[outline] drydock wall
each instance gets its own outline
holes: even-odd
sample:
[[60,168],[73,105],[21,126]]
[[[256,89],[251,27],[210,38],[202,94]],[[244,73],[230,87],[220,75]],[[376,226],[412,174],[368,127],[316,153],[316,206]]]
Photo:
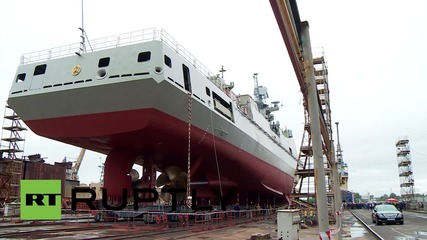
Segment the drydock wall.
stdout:
[[64,196],[66,192],[65,180],[66,174],[66,169],[67,163],[56,163],[53,165],[39,162],[23,161],[22,179],[28,180],[34,180],[38,179],[51,180],[55,179],[57,180],[61,180],[62,186],[61,185],[62,192],[62,196]]

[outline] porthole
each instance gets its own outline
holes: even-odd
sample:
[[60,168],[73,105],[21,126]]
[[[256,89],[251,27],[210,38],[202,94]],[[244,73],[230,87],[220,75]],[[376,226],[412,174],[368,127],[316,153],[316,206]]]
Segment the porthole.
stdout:
[[162,74],[163,72],[163,71],[162,67],[157,66],[156,68],[155,66],[154,72],[157,74]]
[[107,74],[105,69],[101,69],[97,71],[96,77],[97,79],[101,79],[105,78]]

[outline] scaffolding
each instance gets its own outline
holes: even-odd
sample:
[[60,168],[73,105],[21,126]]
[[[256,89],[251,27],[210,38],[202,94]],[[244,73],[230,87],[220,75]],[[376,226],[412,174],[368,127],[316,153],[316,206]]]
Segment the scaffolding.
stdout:
[[[330,206],[328,210],[330,223],[335,220],[334,199],[334,193],[331,163],[331,149],[332,139],[331,116],[329,92],[328,75],[327,65],[325,60],[323,50],[314,57],[313,58],[314,71],[318,96],[319,108],[321,112],[321,128],[327,132],[326,139],[323,134],[322,143],[326,187],[328,207]],[[315,209],[316,193],[316,188],[312,142],[311,127],[308,108],[308,104],[304,101],[304,117],[305,121],[303,135],[298,158],[291,199],[298,204],[309,209]]]
[[410,202],[414,200],[414,179],[413,175],[411,158],[409,141],[408,137],[400,137],[396,142],[396,150],[399,172],[399,176],[401,193],[401,197],[405,199],[406,201]]
[[1,157],[0,162],[0,204],[2,205],[7,202],[11,202],[19,200],[19,196],[20,182],[22,174],[23,160],[23,156],[22,156],[25,143],[25,132],[27,129],[22,125],[20,117],[6,104],[2,132],[0,153]]

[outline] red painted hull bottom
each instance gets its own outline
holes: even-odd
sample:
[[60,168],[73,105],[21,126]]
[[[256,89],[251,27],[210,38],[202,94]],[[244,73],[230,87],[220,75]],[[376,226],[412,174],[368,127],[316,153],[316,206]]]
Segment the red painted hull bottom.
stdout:
[[[104,173],[104,187],[112,198],[121,196],[123,188],[132,189],[131,177],[128,175],[134,163],[143,165],[144,172],[140,182],[142,187],[155,187],[155,169],[163,170],[169,166],[177,166],[187,173],[188,157],[188,123],[179,120],[154,109],[144,109],[115,112],[26,121],[27,125],[36,133],[42,136],[105,154],[107,155]],[[200,183],[191,187],[196,188],[199,201],[205,204],[216,204],[219,196],[229,199],[229,203],[236,202],[249,204],[261,202],[273,204],[273,202],[280,203],[284,201],[284,195],[290,195],[292,186],[293,177],[231,144],[220,137],[213,137],[211,130],[207,125],[208,130],[191,127],[191,147],[190,151],[191,171],[191,183]],[[277,194],[263,186],[264,184],[285,194]]]

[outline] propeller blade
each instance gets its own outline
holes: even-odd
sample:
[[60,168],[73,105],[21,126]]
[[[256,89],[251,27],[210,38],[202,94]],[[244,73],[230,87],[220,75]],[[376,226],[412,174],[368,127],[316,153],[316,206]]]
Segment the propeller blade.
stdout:
[[[159,196],[162,200],[166,202],[170,202],[173,196],[169,193],[164,191],[164,190],[169,189],[186,189],[187,185],[187,175],[181,168],[174,166],[168,166],[163,172],[157,179],[156,182],[156,187],[160,187],[163,186],[161,192]],[[181,201],[185,199],[186,195],[185,191],[182,193],[178,193],[177,196],[177,201]]]
[[168,203],[170,202],[172,197],[170,193],[162,192],[161,192],[159,196],[162,200]]
[[132,182],[132,187],[135,188],[140,188],[142,183],[142,181],[143,180],[139,179],[136,181]]
[[160,187],[171,183],[171,182],[168,176],[164,173],[163,173],[161,174],[160,174],[156,181],[156,187]]
[[133,182],[137,181],[139,178],[139,174],[137,170],[133,169],[132,168],[129,174],[130,178],[131,176],[132,182]]
[[182,171],[183,172],[181,168],[174,166],[170,166],[166,168],[164,172],[169,178],[172,182],[176,181],[176,179],[179,175]]
[[187,174],[185,172],[181,172],[176,178],[175,183],[176,188],[182,188],[186,189],[187,185]]
[[159,196],[162,200],[169,203],[170,202],[172,197],[170,193],[163,191],[166,189],[171,189],[171,187],[167,185],[165,185],[162,189],[162,190]]

